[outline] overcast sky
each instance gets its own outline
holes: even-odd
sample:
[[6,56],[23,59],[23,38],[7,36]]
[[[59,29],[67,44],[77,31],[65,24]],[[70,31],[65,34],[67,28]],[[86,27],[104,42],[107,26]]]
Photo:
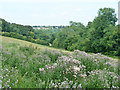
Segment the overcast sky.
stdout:
[[118,13],[118,1],[120,0],[0,0],[0,18],[2,18],[12,23],[14,23],[26,25],[69,25],[69,21],[81,22],[82,23],[86,26],[89,21],[93,21],[93,20],[97,14],[98,10],[105,7],[114,8],[116,12],[117,15]]

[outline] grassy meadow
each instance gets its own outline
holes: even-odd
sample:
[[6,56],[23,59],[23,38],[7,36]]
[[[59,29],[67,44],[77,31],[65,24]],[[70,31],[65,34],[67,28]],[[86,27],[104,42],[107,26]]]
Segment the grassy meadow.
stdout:
[[83,51],[75,50],[73,52],[57,49],[50,47],[37,44],[17,39],[6,37],[0,36],[1,40],[0,43],[2,44],[0,45],[1,53],[0,51],[1,56],[0,63],[2,67],[0,69],[2,73],[0,76],[0,81],[1,85],[0,88],[51,88],[119,88],[118,77],[118,61],[110,57],[103,55],[99,53],[94,54],[94,53],[89,54]]

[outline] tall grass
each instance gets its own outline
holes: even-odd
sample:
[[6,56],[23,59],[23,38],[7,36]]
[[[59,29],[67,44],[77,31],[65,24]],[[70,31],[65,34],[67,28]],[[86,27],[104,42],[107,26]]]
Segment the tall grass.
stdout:
[[33,45],[21,45],[17,43],[8,43],[3,41],[3,46],[0,47],[1,51],[0,53],[2,56],[2,60],[1,58],[2,64],[2,70],[1,68],[2,75],[0,75],[0,82],[2,82],[2,88],[119,88],[118,81],[118,62],[113,59],[109,57],[99,54],[86,54],[88,53],[82,51],[76,50],[72,53],[67,53],[53,49],[39,49],[41,48]]

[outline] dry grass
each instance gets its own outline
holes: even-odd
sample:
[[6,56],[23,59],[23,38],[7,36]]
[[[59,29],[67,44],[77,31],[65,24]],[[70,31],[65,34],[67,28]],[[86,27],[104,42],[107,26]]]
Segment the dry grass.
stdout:
[[35,47],[40,48],[40,50],[50,49],[55,50],[61,51],[67,53],[72,53],[72,52],[61,49],[58,49],[51,47],[43,45],[33,43],[26,41],[13,38],[10,37],[0,36],[0,44],[1,42],[4,47],[5,43],[12,43],[19,44],[19,46],[30,46],[31,45]]

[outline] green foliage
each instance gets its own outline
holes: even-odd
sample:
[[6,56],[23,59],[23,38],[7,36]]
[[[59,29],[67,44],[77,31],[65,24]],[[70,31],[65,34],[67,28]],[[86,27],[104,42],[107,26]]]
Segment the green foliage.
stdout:
[[117,20],[115,12],[115,10],[111,8],[100,8],[98,12],[98,16],[92,21],[94,22],[88,22],[88,25],[86,27],[82,24],[80,22],[76,22],[70,21],[70,26],[66,27],[60,32],[57,34],[55,40],[53,42],[53,46],[59,48],[63,48],[67,50],[74,51],[72,50],[78,49],[84,51],[98,53],[98,52],[109,55],[116,56],[114,55],[118,56],[118,43],[119,39],[118,34],[117,28],[118,30],[118,26],[115,26],[115,23]]
[[2,23],[2,35],[5,36],[11,37],[15,38],[29,41],[34,42],[35,36],[33,28],[30,26],[25,26],[13,23],[10,23],[6,21],[3,19],[1,19]]
[[[72,53],[65,54],[64,52],[53,49],[46,49],[40,50],[35,47],[35,44],[30,44],[26,46],[25,44],[19,44],[18,45],[19,41],[14,43],[6,41],[10,39],[8,38],[3,41],[3,46],[5,47],[0,47],[1,51],[0,54],[2,54],[2,65],[1,70],[2,74],[0,77],[0,82],[2,79],[2,88],[118,88],[118,62],[113,59],[100,54],[88,54],[88,53],[77,50]],[[21,41],[20,43],[25,43]]]
[[64,28],[55,29],[55,28],[53,29],[49,27],[48,28],[50,29],[34,29],[30,26],[25,26],[17,24],[6,22],[5,20],[1,19],[2,27],[2,33],[0,33],[1,34],[4,36],[6,36],[20,39],[28,41],[39,44],[56,47],[57,48],[61,48],[63,49],[72,51],[76,49],[88,52],[101,53],[108,55],[117,56],[119,55],[119,48],[118,43],[120,42],[119,35],[120,37],[118,30],[117,32],[118,26],[115,25],[115,24],[117,20],[115,12],[115,10],[111,8],[100,8],[98,12],[98,16],[92,21],[94,22],[88,22],[88,24],[89,25],[85,26],[80,22],[76,22],[70,21],[70,26],[64,26]]

